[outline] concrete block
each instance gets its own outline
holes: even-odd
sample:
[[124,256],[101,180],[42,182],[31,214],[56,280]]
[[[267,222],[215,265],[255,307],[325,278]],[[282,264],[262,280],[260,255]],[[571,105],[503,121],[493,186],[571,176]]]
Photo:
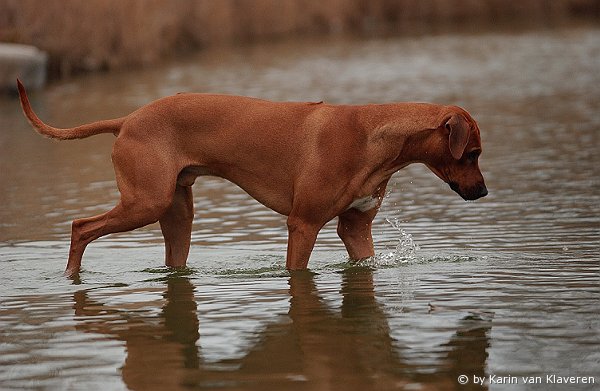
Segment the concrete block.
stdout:
[[38,89],[44,86],[46,82],[47,72],[47,63],[48,57],[46,53],[33,46],[17,44],[0,43],[0,92],[5,93],[12,93],[16,92],[16,78],[19,77],[29,89]]

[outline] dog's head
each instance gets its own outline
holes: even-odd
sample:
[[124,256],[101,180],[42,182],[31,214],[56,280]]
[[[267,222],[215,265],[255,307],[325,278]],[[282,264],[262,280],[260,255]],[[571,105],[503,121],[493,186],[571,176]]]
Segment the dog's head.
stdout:
[[479,129],[474,119],[464,110],[458,107],[450,107],[448,113],[444,115],[441,123],[432,136],[432,145],[435,150],[430,159],[427,159],[426,164],[434,173],[448,184],[457,193],[465,200],[474,200],[486,196],[488,192],[478,163],[482,149]]

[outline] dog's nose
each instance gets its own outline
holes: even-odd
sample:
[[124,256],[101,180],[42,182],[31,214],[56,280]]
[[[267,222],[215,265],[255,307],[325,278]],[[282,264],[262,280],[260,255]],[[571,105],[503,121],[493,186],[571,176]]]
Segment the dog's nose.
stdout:
[[480,190],[479,197],[479,198],[484,197],[487,195],[488,195],[488,191],[486,186],[484,185],[483,185]]

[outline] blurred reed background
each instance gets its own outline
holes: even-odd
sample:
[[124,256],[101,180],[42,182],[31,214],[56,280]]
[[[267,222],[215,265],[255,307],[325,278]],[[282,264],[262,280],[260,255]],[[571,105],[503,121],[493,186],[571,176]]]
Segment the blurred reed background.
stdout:
[[59,78],[82,72],[151,65],[166,57],[189,52],[207,47],[307,36],[345,35],[362,36],[436,33],[452,29],[469,31],[488,30],[505,26],[548,27],[585,20],[597,23],[600,18],[600,0],[326,0],[184,0],[176,1],[154,0],[68,0],[45,2],[34,0],[0,0],[0,42],[8,42],[30,44],[49,52],[49,78]]

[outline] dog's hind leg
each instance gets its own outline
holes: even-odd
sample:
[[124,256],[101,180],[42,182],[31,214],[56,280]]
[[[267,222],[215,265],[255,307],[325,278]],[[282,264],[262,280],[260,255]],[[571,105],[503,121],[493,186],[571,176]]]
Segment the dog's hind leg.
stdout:
[[176,189],[177,171],[169,161],[154,153],[133,153],[131,148],[124,147],[117,141],[113,150],[113,159],[118,187],[121,193],[121,199],[114,209],[97,216],[77,220],[73,221],[69,257],[65,274],[72,275],[79,273],[82,257],[87,245],[94,240],[108,234],[133,230],[158,221],[171,207]]
[[121,201],[116,207],[109,211],[97,216],[75,220],[72,225],[71,244],[65,275],[72,276],[78,273],[81,265],[81,260],[86,247],[92,241],[108,234],[133,230],[155,222],[161,217],[170,205],[166,203],[155,203],[151,204],[139,203],[124,203]]
[[177,185],[171,205],[159,220],[160,225],[165,241],[165,262],[166,266],[175,267],[185,267],[189,251],[191,236],[192,224],[194,213],[193,199],[191,186],[185,186]]

